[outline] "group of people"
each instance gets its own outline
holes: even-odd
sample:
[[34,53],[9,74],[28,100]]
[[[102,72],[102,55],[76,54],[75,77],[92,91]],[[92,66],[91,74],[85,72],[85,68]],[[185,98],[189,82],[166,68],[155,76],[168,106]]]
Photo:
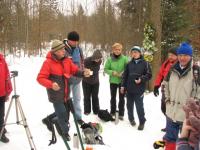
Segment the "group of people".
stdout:
[[[55,112],[49,115],[42,120],[48,127],[48,122],[56,119],[61,131],[62,136],[68,141],[70,141],[69,128],[69,122],[70,108],[68,100],[72,97],[76,120],[80,125],[84,123],[82,116],[82,112],[80,104],[81,98],[81,81],[82,81],[84,108],[84,114],[88,115],[92,112],[97,115],[100,108],[98,95],[99,91],[99,72],[102,61],[102,54],[100,50],[95,50],[91,56],[84,59],[82,51],[78,44],[79,40],[79,34],[75,31],[73,31],[68,33],[67,39],[62,41],[58,40],[53,40],[51,49],[47,55],[38,75],[37,80],[42,86],[46,87],[49,101],[53,104]],[[183,42],[180,46],[172,48],[168,50],[168,58],[162,65],[155,81],[153,94],[159,96],[159,88],[161,87],[162,98],[161,99],[161,109],[166,118],[166,127],[163,129],[166,133],[163,139],[165,143],[165,150],[175,150],[179,132],[181,129],[185,118],[185,114],[182,108],[188,98],[193,97],[198,100],[200,99],[200,71],[194,77],[194,69],[192,60],[193,50],[192,46],[188,42]],[[143,55],[142,48],[138,46],[133,46],[130,50],[130,56],[123,55],[123,48],[121,43],[114,43],[112,46],[112,52],[106,60],[104,67],[104,72],[109,75],[110,91],[111,98],[110,101],[110,115],[115,116],[116,111],[119,111],[119,119],[124,120],[125,102],[125,94],[127,98],[126,106],[128,113],[128,119],[132,127],[136,125],[134,114],[134,104],[139,120],[138,130],[143,130],[146,122],[143,100],[146,86],[146,82],[150,80],[152,76],[150,63],[144,60]],[[12,90],[8,68],[2,55],[0,55],[0,72],[1,76],[0,81],[0,131],[4,124],[5,101],[8,100],[8,97]],[[5,130],[0,140],[5,143],[10,140],[5,135],[7,130]],[[119,96],[119,100],[118,105],[116,98],[118,90]],[[183,131],[182,136],[185,135]],[[189,128],[183,128],[184,130]]]
[[[161,87],[162,96],[161,101],[161,109],[166,117],[166,127],[164,128],[165,134],[163,138],[165,145],[165,150],[176,150],[176,148],[179,150],[195,150],[199,149],[199,143],[197,142],[195,146],[188,143],[189,135],[189,129],[192,128],[187,119],[183,108],[189,98],[193,98],[198,101],[200,100],[200,71],[199,66],[194,65],[192,57],[193,55],[193,49],[191,45],[187,42],[183,42],[180,46],[170,49],[168,53],[168,58],[163,64],[155,81],[154,91],[154,95],[158,97],[159,91],[159,87]],[[183,129],[181,134],[180,139],[178,139],[180,130]],[[198,141],[200,140],[200,133],[196,137]],[[179,141],[177,146],[176,141]]]

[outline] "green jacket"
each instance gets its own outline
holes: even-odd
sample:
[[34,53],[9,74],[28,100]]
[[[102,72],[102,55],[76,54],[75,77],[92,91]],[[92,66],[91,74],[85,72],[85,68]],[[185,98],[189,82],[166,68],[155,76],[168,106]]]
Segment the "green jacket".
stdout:
[[[121,82],[121,76],[124,71],[126,64],[127,66],[128,61],[128,57],[127,57],[123,55],[122,54],[119,58],[115,58],[112,56],[109,57],[106,62],[105,65],[104,69],[105,73],[107,73],[109,75],[109,79],[110,83],[120,84]],[[114,71],[120,74],[118,75],[120,76],[113,76],[113,74],[112,74]]]

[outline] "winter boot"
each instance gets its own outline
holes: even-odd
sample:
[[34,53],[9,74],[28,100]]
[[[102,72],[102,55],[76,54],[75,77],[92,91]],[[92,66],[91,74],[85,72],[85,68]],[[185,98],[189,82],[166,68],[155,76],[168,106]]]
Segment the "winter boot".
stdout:
[[0,140],[0,141],[4,143],[8,143],[9,141],[9,140],[4,133],[3,135],[2,133],[2,136]]
[[165,142],[165,150],[176,150],[176,143],[174,142]]
[[52,132],[52,125],[50,124],[52,124],[48,115],[46,118],[42,119],[42,123],[46,125],[48,130],[51,132]]

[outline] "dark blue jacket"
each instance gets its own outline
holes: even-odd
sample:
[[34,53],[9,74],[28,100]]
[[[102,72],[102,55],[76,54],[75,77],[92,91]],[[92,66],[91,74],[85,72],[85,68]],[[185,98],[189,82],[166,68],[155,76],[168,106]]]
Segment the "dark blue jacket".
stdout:
[[[142,58],[135,60],[133,59],[128,63],[125,69],[122,80],[122,87],[125,87],[125,91],[126,89],[128,93],[133,94],[138,94],[142,95],[143,94],[145,90],[146,82],[151,79],[152,75],[150,66],[148,62],[147,62]],[[137,84],[136,85],[135,80],[139,78],[143,81],[139,84]]]

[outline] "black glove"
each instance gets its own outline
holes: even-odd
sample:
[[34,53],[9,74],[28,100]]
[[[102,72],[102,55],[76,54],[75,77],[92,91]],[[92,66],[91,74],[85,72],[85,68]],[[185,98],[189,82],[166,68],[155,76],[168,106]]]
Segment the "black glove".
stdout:
[[154,89],[153,93],[155,94],[153,95],[157,97],[159,94],[159,89],[158,91],[159,87],[160,86],[155,86]]

